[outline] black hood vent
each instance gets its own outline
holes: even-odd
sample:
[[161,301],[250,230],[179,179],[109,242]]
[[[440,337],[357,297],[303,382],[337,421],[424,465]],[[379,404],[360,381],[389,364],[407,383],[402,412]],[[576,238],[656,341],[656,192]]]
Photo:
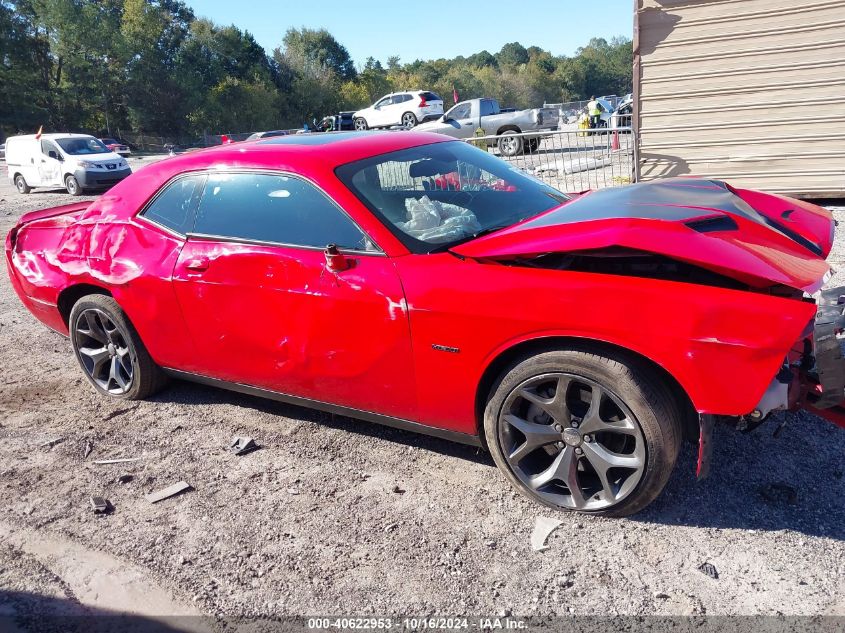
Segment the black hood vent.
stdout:
[[711,217],[695,220],[685,222],[686,226],[700,233],[706,233],[728,231],[734,231],[738,230],[738,226],[735,220],[729,216],[725,215]]

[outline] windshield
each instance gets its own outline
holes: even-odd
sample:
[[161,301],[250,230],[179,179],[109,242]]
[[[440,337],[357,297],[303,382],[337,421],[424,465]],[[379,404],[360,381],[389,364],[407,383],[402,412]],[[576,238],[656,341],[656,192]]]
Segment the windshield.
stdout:
[[482,150],[460,141],[430,144],[377,156],[341,166],[336,171],[339,178],[412,252],[423,253],[441,250],[468,240],[482,233],[506,227],[558,206],[570,198],[566,195],[518,170],[506,162]]
[[76,137],[72,138],[54,139],[66,154],[73,155],[83,155],[109,153],[110,151],[101,141],[92,137]]

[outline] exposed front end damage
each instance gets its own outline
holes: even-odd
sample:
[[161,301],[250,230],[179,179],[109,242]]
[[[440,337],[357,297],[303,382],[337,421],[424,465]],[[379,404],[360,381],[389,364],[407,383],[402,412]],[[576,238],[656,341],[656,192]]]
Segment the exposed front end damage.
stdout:
[[[688,393],[699,416],[699,476],[706,476],[715,423],[727,423],[746,433],[756,428],[776,412],[795,412],[803,407],[845,428],[845,363],[839,344],[844,323],[842,298],[845,288],[822,289],[831,272],[825,260],[831,249],[835,224],[829,211],[808,203],[780,196],[734,188],[722,182],[700,179],[673,179],[587,193],[548,213],[453,249],[457,254],[489,264],[557,271],[567,275],[583,274],[683,284],[670,289],[674,306],[696,313],[668,356],[650,358],[672,375]],[[673,355],[696,357],[702,370],[686,382],[670,367]],[[696,308],[692,298],[707,293],[713,298],[702,311]],[[670,327],[675,335],[685,327],[684,319],[676,314]],[[721,359],[704,370],[703,357],[714,351]],[[649,299],[644,293],[637,305],[640,313],[646,313]],[[733,301],[743,304],[745,312],[729,312]],[[789,318],[797,326],[787,333],[782,326]],[[744,394],[742,411],[734,396]],[[728,383],[714,373],[734,376]],[[709,400],[719,389],[721,401]],[[600,313],[600,303],[591,304]],[[736,371],[742,361],[744,372]],[[778,336],[766,336],[777,329]]]
[[[813,322],[808,325],[808,330],[786,358],[779,372],[773,379],[757,406],[748,415],[725,419],[740,431],[747,432],[754,430],[769,418],[771,413],[785,411],[787,416],[776,430],[775,435],[789,420],[789,416],[801,409],[805,409],[845,429],[845,359],[842,346],[845,339],[845,287],[823,288],[813,296],[818,307]],[[709,472],[709,459],[712,452],[712,431],[719,416],[701,415],[697,475],[703,479]]]
[[[820,416],[831,419],[825,412],[842,407],[845,396],[845,360],[842,349],[845,325],[845,287],[824,288],[814,295],[817,308],[814,320],[809,324],[806,332],[795,345],[754,410],[740,420],[738,427],[742,430],[753,430],[774,411],[795,411],[802,408],[811,409]],[[839,423],[834,416],[833,421]]]
[[[845,390],[845,360],[842,353],[843,331],[845,327],[845,286],[821,290],[815,298],[818,306],[813,331],[813,344],[812,348],[814,364],[809,372],[809,380],[806,384],[806,404],[819,412],[841,407]],[[808,366],[811,359],[804,359]]]

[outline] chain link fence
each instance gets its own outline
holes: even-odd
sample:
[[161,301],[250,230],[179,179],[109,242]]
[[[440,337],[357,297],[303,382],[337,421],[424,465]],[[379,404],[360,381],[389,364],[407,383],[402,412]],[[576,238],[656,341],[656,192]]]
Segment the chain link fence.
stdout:
[[571,124],[566,125],[566,129],[541,133],[527,133],[477,137],[465,140],[496,155],[529,174],[564,192],[573,192],[624,185],[634,182],[634,160],[636,141],[632,127],[620,124],[627,121],[612,121],[609,127],[593,129],[583,129]]
[[[525,172],[564,192],[573,192],[624,185],[634,182],[634,167],[636,140],[630,124],[630,116],[615,116],[604,122],[605,127],[593,129],[579,127],[579,123],[568,123],[563,109],[564,118],[558,130],[539,133],[509,133],[498,136],[481,136],[464,140],[498,156]],[[220,145],[225,137],[234,142],[244,140],[249,136],[248,132],[185,138],[138,134],[129,134],[120,138],[132,144],[134,151],[153,153],[183,152],[198,148]],[[284,132],[294,134],[302,130],[292,129]]]
[[[577,118],[587,107],[589,100],[582,100],[578,101],[574,101],[558,103],[544,103],[543,108],[554,108],[560,110],[565,119],[572,117]],[[610,105],[611,111],[615,110],[618,106],[625,98],[625,96],[609,95],[602,95],[597,98],[604,101]]]

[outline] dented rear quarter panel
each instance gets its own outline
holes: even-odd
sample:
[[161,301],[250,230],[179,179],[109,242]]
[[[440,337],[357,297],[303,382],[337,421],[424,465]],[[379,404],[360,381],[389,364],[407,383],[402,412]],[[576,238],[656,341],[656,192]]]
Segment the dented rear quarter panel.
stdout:
[[125,208],[123,198],[106,194],[84,209],[32,219],[24,217],[13,246],[8,254],[10,274],[20,288],[20,293],[38,318],[54,329],[67,334],[67,325],[59,314],[56,304],[62,291],[79,283],[107,289],[123,308],[156,361],[163,364],[186,362],[193,357],[190,340],[186,333],[170,282],[174,266],[182,246],[182,240],[154,227],[141,224]]

